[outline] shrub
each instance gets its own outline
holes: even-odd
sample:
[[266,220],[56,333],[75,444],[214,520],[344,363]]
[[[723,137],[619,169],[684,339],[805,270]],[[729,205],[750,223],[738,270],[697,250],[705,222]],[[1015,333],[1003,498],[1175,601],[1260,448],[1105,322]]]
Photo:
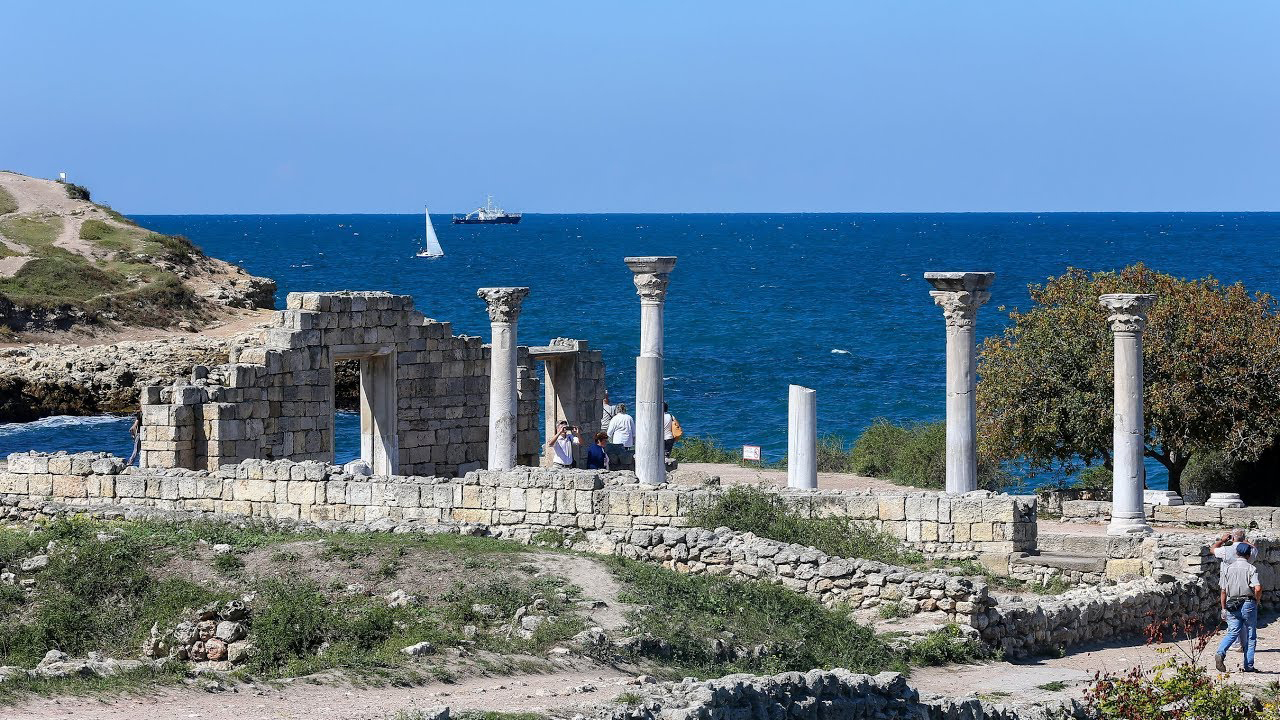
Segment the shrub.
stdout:
[[91,201],[91,193],[86,187],[73,183],[64,181],[60,181],[64,188],[68,197],[75,200]]
[[958,626],[949,623],[944,629],[932,631],[921,640],[910,645],[905,653],[911,665],[926,666],[943,665],[970,662],[988,657],[989,653],[984,645],[975,639],[964,634]]
[[19,303],[25,300],[38,299],[42,304],[61,300],[83,301],[118,289],[119,283],[115,277],[90,264],[81,257],[68,254],[57,254],[29,261],[10,278],[0,278],[0,290]]
[[877,477],[888,477],[894,470],[899,452],[907,443],[911,434],[907,428],[893,424],[885,420],[876,420],[855,442],[852,452],[853,471],[859,474]]
[[[876,420],[857,440],[852,451],[853,472],[891,480],[896,483],[925,488],[944,488],[946,473],[946,430],[944,421],[906,426],[895,425],[885,420]],[[1011,485],[1014,481],[1001,466],[979,458],[978,469],[979,486],[986,489],[1001,490]]]
[[1097,495],[1096,499],[1109,499],[1113,488],[1113,476],[1112,471],[1103,466],[1091,466],[1081,471],[1076,477],[1075,487],[1093,492]]
[[1229,461],[1217,452],[1204,452],[1192,456],[1183,472],[1182,479],[1182,487],[1185,500],[1190,503],[1203,502],[1212,492],[1237,492],[1239,484],[1238,464]]
[[679,462],[694,463],[718,463],[737,464],[741,462],[741,455],[725,448],[714,438],[695,437],[685,436],[672,449],[671,457]]
[[828,434],[819,437],[816,444],[817,470],[821,472],[849,473],[854,471],[854,465],[850,451],[846,447],[845,437],[839,435]]
[[252,632],[255,648],[251,663],[253,669],[260,672],[273,672],[286,665],[291,661],[312,656],[328,638],[330,629],[338,624],[338,620],[322,593],[313,583],[296,579],[285,581],[273,579],[267,582],[259,594],[263,607],[255,613]]
[[233,553],[226,553],[215,556],[212,564],[214,569],[223,574],[231,574],[237,572],[245,567],[245,563],[241,557]]
[[188,239],[184,236],[178,235],[151,234],[143,240],[151,246],[153,252],[163,259],[178,265],[191,265],[197,257],[203,257],[203,252]]
[[726,527],[783,542],[812,546],[831,555],[850,558],[869,558],[892,564],[917,564],[922,560],[918,554],[907,550],[894,537],[857,523],[846,517],[804,518],[788,508],[778,495],[747,486],[732,486],[707,505],[692,512],[688,519],[692,525],[707,528]]
[[635,632],[647,640],[635,648],[634,655],[664,658],[679,670],[703,677],[717,677],[731,672],[772,673],[838,667],[871,674],[887,669],[905,670],[904,661],[868,628],[849,619],[846,609],[829,609],[808,597],[777,585],[759,582],[744,582],[720,577],[684,575],[652,565],[612,557],[607,561],[625,588],[619,598],[641,605],[630,617]]
[[1241,687],[1213,674],[1197,662],[1175,656],[1148,672],[1136,667],[1123,674],[1106,673],[1097,675],[1092,686],[1085,691],[1085,705],[1102,720],[1174,720],[1178,719],[1251,720],[1263,717],[1244,696]]

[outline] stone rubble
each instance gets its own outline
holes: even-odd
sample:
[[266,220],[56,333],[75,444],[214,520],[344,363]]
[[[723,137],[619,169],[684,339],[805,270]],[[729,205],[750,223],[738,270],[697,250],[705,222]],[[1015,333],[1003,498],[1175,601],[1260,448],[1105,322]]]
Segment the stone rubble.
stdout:
[[242,600],[233,600],[221,605],[213,604],[195,611],[189,619],[178,623],[175,627],[163,630],[157,625],[152,626],[149,636],[142,646],[142,657],[160,660],[169,659],[193,664],[197,671],[229,671],[253,655],[253,642],[247,639],[251,624],[250,610]]

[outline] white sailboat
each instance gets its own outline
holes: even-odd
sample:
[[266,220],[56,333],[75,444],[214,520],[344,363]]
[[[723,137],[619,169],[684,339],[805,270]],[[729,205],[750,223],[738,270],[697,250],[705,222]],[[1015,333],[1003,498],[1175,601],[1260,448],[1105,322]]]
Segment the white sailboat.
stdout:
[[443,250],[439,242],[430,217],[429,211],[424,206],[426,240],[425,245],[421,250],[416,253],[416,257],[434,258],[444,256]]

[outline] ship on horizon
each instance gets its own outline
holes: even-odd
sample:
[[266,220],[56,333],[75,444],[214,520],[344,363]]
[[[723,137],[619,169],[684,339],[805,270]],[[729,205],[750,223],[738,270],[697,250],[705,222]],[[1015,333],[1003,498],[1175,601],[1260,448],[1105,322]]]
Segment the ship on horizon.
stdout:
[[522,213],[507,213],[500,207],[494,205],[492,196],[488,195],[484,206],[480,207],[464,216],[453,216],[452,224],[518,224],[522,217]]

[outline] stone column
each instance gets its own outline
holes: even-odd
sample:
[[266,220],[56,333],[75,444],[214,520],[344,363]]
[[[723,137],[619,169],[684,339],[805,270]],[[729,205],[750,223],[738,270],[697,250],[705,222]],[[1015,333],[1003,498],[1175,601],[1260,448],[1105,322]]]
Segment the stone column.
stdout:
[[1113,497],[1112,518],[1107,531],[1109,535],[1131,535],[1150,534],[1154,530],[1147,524],[1144,508],[1145,467],[1144,463],[1145,433],[1143,401],[1143,375],[1142,336],[1147,320],[1147,313],[1155,299],[1156,295],[1120,293],[1101,295],[1100,304],[1111,312],[1108,319],[1114,338],[1114,400],[1113,423]]
[[816,419],[816,391],[798,385],[789,385],[788,438],[788,456],[787,460],[788,488],[817,488]]
[[666,469],[663,436],[663,308],[670,275],[677,258],[668,257],[628,257],[623,260],[634,274],[634,283],[641,300],[641,352],[637,360],[635,416],[636,428],[635,464],[637,477],[642,483],[655,485],[664,483]]
[[936,289],[929,293],[943,310],[946,328],[946,492],[958,494],[977,490],[976,429],[976,410],[975,395],[976,383],[975,322],[977,309],[990,299],[989,289],[995,278],[994,272],[926,272],[924,278]]
[[522,304],[529,291],[528,287],[479,288],[477,295],[486,302],[491,324],[490,404],[489,412],[488,469],[498,471],[509,470],[514,467],[517,450],[517,323]]

